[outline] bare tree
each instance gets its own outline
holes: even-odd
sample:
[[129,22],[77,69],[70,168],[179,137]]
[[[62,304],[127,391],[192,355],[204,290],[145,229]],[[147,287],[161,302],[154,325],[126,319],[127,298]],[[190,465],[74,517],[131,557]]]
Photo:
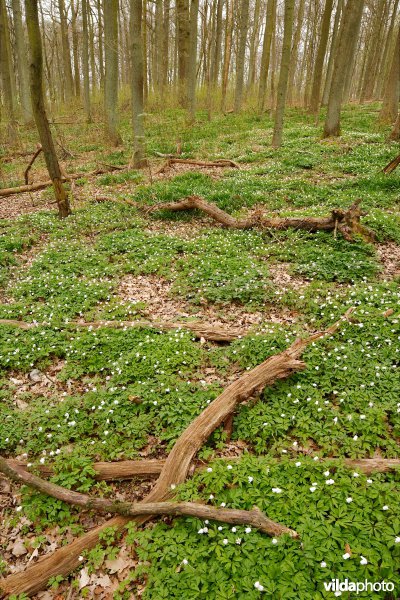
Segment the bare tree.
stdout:
[[382,122],[393,123],[397,117],[399,102],[400,80],[400,27],[399,25],[397,35],[396,42],[391,63],[389,74],[385,88],[382,106],[379,117]]
[[314,67],[313,78],[310,102],[310,112],[314,114],[318,112],[320,101],[321,88],[323,69],[329,33],[330,23],[333,5],[333,0],[326,0],[322,22],[321,33]]
[[239,20],[239,42],[236,63],[236,85],[235,92],[234,111],[239,112],[241,108],[242,104],[244,81],[244,70],[246,46],[248,28],[249,14],[249,0],[241,0]]
[[131,0],[131,38],[132,80],[131,84],[132,102],[132,125],[134,138],[133,157],[133,166],[136,168],[141,168],[146,165],[144,141],[145,137],[144,124],[144,81],[143,58],[142,23],[142,0]]
[[117,17],[118,13],[118,0],[107,0],[104,4],[104,27],[105,49],[105,91],[104,95],[105,117],[106,118],[105,129],[106,136],[112,146],[117,146],[123,143],[118,131],[118,119],[117,115],[118,93],[118,21]]
[[25,42],[20,0],[12,0],[12,8],[14,24],[16,56],[17,56],[16,64],[18,73],[19,87],[19,96],[22,109],[22,115],[25,123],[30,123],[32,120],[32,112],[29,89],[29,76],[26,55],[27,50]]
[[265,104],[266,93],[271,53],[271,45],[273,34],[275,28],[276,12],[276,0],[268,0],[266,15],[266,21],[264,34],[262,54],[260,70],[260,79],[258,97],[258,108],[260,112],[263,112]]

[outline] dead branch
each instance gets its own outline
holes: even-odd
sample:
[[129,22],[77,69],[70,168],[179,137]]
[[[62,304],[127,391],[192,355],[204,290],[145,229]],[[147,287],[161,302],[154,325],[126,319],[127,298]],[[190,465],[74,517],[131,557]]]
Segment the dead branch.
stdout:
[[216,221],[226,227],[235,229],[268,228],[283,230],[291,228],[305,230],[310,232],[323,231],[339,231],[347,241],[353,241],[353,236],[358,234],[367,241],[371,241],[375,238],[373,232],[361,224],[360,217],[367,214],[359,209],[361,200],[357,201],[346,210],[340,209],[332,210],[331,215],[326,217],[301,217],[267,218],[259,210],[247,219],[236,219],[221,209],[198,196],[190,196],[177,202],[171,202],[155,205],[146,209],[147,214],[163,210],[178,211],[197,209],[204,212]]
[[73,491],[47,481],[0,457],[0,470],[10,479],[19,484],[25,484],[39,491],[69,504],[79,506],[87,510],[93,510],[103,513],[119,514],[127,517],[164,515],[181,516],[191,516],[203,519],[211,519],[233,524],[241,524],[252,525],[268,535],[278,535],[287,534],[297,539],[298,533],[269,519],[256,507],[251,511],[232,509],[222,509],[204,505],[199,503],[181,502],[174,503],[170,502],[132,503],[92,497],[78,492]]
[[27,166],[25,170],[24,175],[25,184],[29,186],[29,178],[28,180],[29,173],[36,159],[42,151],[43,149],[41,145],[39,144],[37,149],[33,155]]
[[[52,186],[53,184],[52,180],[48,180],[34,184],[33,184],[0,189],[0,198],[10,196],[16,194],[32,192],[38,191]],[[111,171],[120,169],[115,169],[110,167],[108,168],[100,168],[94,171],[87,173],[84,172],[71,174],[67,175],[61,179],[62,182],[66,182],[82,178],[89,178],[104,174]]]
[[[305,348],[314,341],[334,333],[354,310],[350,308],[343,317],[325,331],[316,333],[305,339],[298,339],[286,350],[270,357],[252,370],[246,372],[229,386],[212,402],[204,410],[183,432],[174,445],[153,488],[143,501],[147,503],[164,501],[171,497],[171,493],[175,486],[185,481],[193,458],[214,430],[226,420],[238,404],[255,395],[259,395],[265,387],[274,383],[306,368],[306,364],[299,359]],[[122,531],[131,518],[118,515],[87,533],[65,547],[59,548],[52,554],[44,558],[38,563],[28,567],[24,572],[13,574],[0,581],[0,590],[5,594],[14,594],[23,593],[31,595],[43,589],[51,576],[60,575],[65,576],[79,566],[79,557],[83,550],[91,549],[98,543],[100,534],[109,527],[114,527],[117,532]],[[140,516],[134,519],[138,525],[148,521],[148,516]]]
[[205,161],[190,159],[182,159],[171,156],[164,164],[155,174],[160,174],[164,172],[167,168],[171,167],[175,164],[184,164],[198,166],[204,168],[224,168],[229,167],[233,168],[240,169],[240,166],[235,162],[229,159],[219,159],[215,161]]
[[400,163],[400,154],[393,159],[383,168],[383,172],[386,174],[391,174],[397,167]]
[[[230,342],[247,334],[246,330],[238,328],[230,328],[223,326],[210,326],[195,322],[188,322],[148,321],[144,320],[138,321],[109,321],[102,320],[91,322],[70,322],[64,325],[67,327],[79,327],[95,329],[104,327],[111,328],[149,328],[163,331],[168,330],[182,329],[191,331],[197,339],[203,338],[210,341],[221,342]],[[16,320],[0,319],[0,325],[8,325],[17,327],[26,330],[45,325],[37,322],[31,323]]]

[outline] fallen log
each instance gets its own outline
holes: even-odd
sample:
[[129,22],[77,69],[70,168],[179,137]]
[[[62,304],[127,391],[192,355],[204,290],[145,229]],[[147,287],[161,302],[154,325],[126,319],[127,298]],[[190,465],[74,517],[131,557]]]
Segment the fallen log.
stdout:
[[88,496],[88,495],[70,490],[45,480],[25,470],[13,462],[0,457],[0,472],[4,473],[8,478],[19,484],[25,484],[40,492],[72,505],[81,507],[87,510],[94,510],[101,513],[119,514],[127,517],[164,515],[181,516],[191,516],[203,519],[210,519],[233,524],[239,524],[251,525],[269,535],[277,535],[288,534],[295,539],[299,536],[296,532],[267,518],[258,508],[254,507],[252,511],[233,509],[222,509],[197,503],[183,502],[158,502],[132,503]]
[[[192,332],[195,338],[218,342],[230,342],[247,334],[247,330],[232,327],[228,328],[224,326],[210,326],[195,322],[187,322],[149,321],[145,320],[137,321],[111,321],[102,320],[91,322],[77,322],[73,321],[65,324],[66,327],[98,329],[103,327],[128,329],[129,328],[149,328],[157,330],[166,331],[180,329],[188,330]],[[9,319],[0,319],[0,325],[8,325],[17,327],[21,329],[27,330],[46,325],[44,324],[35,322],[31,323]]]
[[164,172],[167,168],[171,167],[175,164],[184,164],[198,166],[204,168],[224,168],[229,167],[233,168],[240,169],[240,166],[235,162],[229,159],[220,159],[213,161],[205,161],[190,159],[182,159],[173,157],[169,157],[162,167],[155,174],[160,174]]
[[[193,458],[214,430],[226,420],[238,404],[255,395],[259,395],[265,387],[305,369],[307,365],[299,359],[307,346],[319,339],[333,334],[354,310],[350,308],[343,317],[325,331],[316,333],[305,339],[298,339],[286,350],[270,357],[250,371],[246,372],[234,382],[229,385],[214,401],[210,403],[196,419],[188,426],[175,443],[166,461],[155,485],[143,502],[161,502],[168,499],[176,485],[184,482]],[[92,549],[99,541],[99,537],[106,528],[113,527],[116,532],[122,531],[130,520],[129,517],[118,516],[110,519],[66,546],[58,549],[52,554],[45,557],[37,563],[28,567],[25,571],[11,575],[0,581],[0,591],[3,595],[22,594],[32,595],[45,588],[50,577],[60,575],[65,577],[80,564],[79,557],[84,550]],[[139,526],[148,520],[148,516],[140,516],[134,519]]]
[[36,159],[40,154],[43,150],[42,145],[39,144],[37,149],[33,155],[27,166],[25,170],[24,175],[25,184],[29,186],[29,173]]
[[[52,180],[47,180],[42,182],[14,187],[8,188],[0,188],[0,198],[4,197],[8,197],[12,195],[31,192],[39,191],[48,187],[51,187],[53,184]],[[60,180],[62,183],[83,178],[89,178],[104,174],[116,170],[120,170],[119,168],[113,169],[115,168],[109,169],[101,168],[94,171],[86,173],[76,173],[64,176]]]
[[[160,474],[165,464],[165,459],[144,459],[142,460],[128,460],[112,462],[96,462],[92,465],[95,472],[96,472],[95,479],[99,481],[116,481],[129,480],[136,477],[143,478],[149,478]],[[390,472],[400,468],[400,459],[395,459],[377,458],[371,459],[327,458],[320,458],[319,463],[325,462],[343,464],[350,469],[356,469],[366,474],[370,474],[374,472]],[[49,465],[34,465],[42,476],[50,477],[55,473]],[[195,472],[207,468],[208,463],[200,462],[192,463],[190,471]],[[28,469],[27,464],[20,461],[9,459],[8,462],[23,469]],[[224,457],[221,459],[233,462],[239,460],[243,456],[235,456],[231,457]],[[280,461],[280,458],[271,458],[271,463]]]
[[367,214],[360,209],[360,200],[358,200],[346,210],[340,209],[334,209],[328,217],[275,217],[269,218],[264,216],[261,211],[257,211],[249,217],[244,219],[236,219],[221,209],[198,196],[190,196],[177,202],[170,202],[159,204],[146,208],[147,214],[165,210],[176,212],[180,211],[198,209],[205,213],[225,227],[234,229],[269,228],[283,230],[291,228],[305,230],[309,232],[324,231],[339,231],[346,240],[352,241],[357,234],[367,241],[374,241],[374,233],[360,223],[360,217]]
[[400,154],[393,159],[383,168],[383,172],[386,174],[391,174],[397,167],[400,163]]

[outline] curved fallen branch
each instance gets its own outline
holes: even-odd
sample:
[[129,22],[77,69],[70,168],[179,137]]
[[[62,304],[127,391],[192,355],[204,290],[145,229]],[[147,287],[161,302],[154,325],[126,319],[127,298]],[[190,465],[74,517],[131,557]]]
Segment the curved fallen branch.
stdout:
[[161,174],[168,168],[176,164],[184,164],[198,166],[204,168],[222,168],[229,167],[233,168],[240,169],[240,166],[235,162],[229,159],[220,159],[213,161],[205,161],[190,159],[182,159],[178,158],[170,157],[164,164],[155,174]]
[[277,535],[288,534],[295,539],[299,536],[296,532],[267,518],[256,506],[250,511],[235,509],[222,509],[197,503],[183,502],[172,502],[132,503],[92,497],[88,495],[70,490],[47,481],[29,472],[12,462],[0,457],[0,471],[16,483],[25,484],[39,491],[69,504],[79,506],[87,510],[93,510],[103,513],[119,514],[127,517],[164,515],[197,517],[201,519],[210,519],[233,524],[240,524],[251,525],[269,535]]
[[[164,465],[156,484],[143,501],[147,503],[165,501],[171,496],[171,492],[176,485],[184,482],[193,458],[214,430],[226,420],[238,404],[255,395],[259,395],[265,387],[274,383],[306,368],[306,364],[299,359],[306,347],[315,341],[334,333],[354,310],[350,308],[343,317],[325,331],[316,333],[305,339],[298,339],[286,350],[270,357],[250,371],[246,372],[228,387],[212,402],[202,412],[184,431],[174,445]],[[31,595],[43,589],[47,584],[50,577],[60,575],[65,576],[80,565],[79,557],[83,551],[94,547],[99,542],[99,537],[106,528],[114,527],[117,532],[124,529],[130,518],[119,516],[111,519],[87,533],[65,547],[57,549],[52,555],[45,557],[39,562],[29,567],[23,572],[10,575],[0,582],[0,590],[5,594],[14,594],[23,593]],[[134,519],[138,525],[148,521],[148,516],[140,516]]]
[[[8,188],[0,188],[0,198],[23,193],[33,192],[42,190],[52,186],[53,184],[52,180],[46,180],[46,181],[35,183],[37,184],[31,184]],[[66,182],[83,178],[88,178],[93,177],[117,170],[120,170],[120,167],[113,168],[101,168],[91,172],[84,172],[71,174],[61,178],[61,182],[65,183]]]
[[334,209],[328,217],[276,217],[270,218],[263,216],[262,212],[258,211],[246,219],[236,219],[221,209],[198,196],[190,196],[177,202],[169,202],[155,205],[146,209],[146,213],[149,214],[163,210],[174,211],[173,212],[196,209],[201,210],[223,226],[234,229],[269,228],[281,230],[292,228],[305,230],[310,232],[323,231],[339,231],[347,241],[353,241],[355,235],[359,235],[367,241],[373,241],[374,237],[373,232],[361,224],[360,217],[367,214],[360,209],[360,200],[357,201],[346,210],[340,209]]
[[39,144],[37,149],[33,155],[27,166],[25,170],[24,175],[25,184],[29,186],[29,173],[36,159],[40,154],[43,150],[42,145]]
[[388,163],[383,169],[383,173],[388,174],[390,174],[397,168],[400,163],[400,154],[397,156]]
[[[102,320],[91,322],[77,322],[73,321],[65,324],[65,327],[69,327],[97,329],[102,327],[113,328],[148,328],[165,331],[180,329],[188,330],[192,332],[195,338],[218,342],[229,342],[246,335],[248,331],[240,328],[220,326],[210,326],[195,322],[187,322],[149,321],[145,320],[137,321],[111,321]],[[26,330],[45,325],[37,322],[31,323],[9,319],[0,319],[0,325],[8,325],[17,327],[24,330]]]

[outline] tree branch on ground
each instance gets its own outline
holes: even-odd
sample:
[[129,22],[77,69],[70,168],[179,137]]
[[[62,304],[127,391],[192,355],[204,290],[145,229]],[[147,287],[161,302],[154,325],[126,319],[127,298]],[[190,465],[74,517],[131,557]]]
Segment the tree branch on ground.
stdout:
[[167,168],[171,167],[175,164],[183,164],[197,166],[205,168],[233,168],[240,169],[240,166],[235,162],[229,159],[220,159],[213,161],[205,161],[190,159],[183,159],[172,157],[171,156],[164,164],[155,174],[160,174],[164,172]]

